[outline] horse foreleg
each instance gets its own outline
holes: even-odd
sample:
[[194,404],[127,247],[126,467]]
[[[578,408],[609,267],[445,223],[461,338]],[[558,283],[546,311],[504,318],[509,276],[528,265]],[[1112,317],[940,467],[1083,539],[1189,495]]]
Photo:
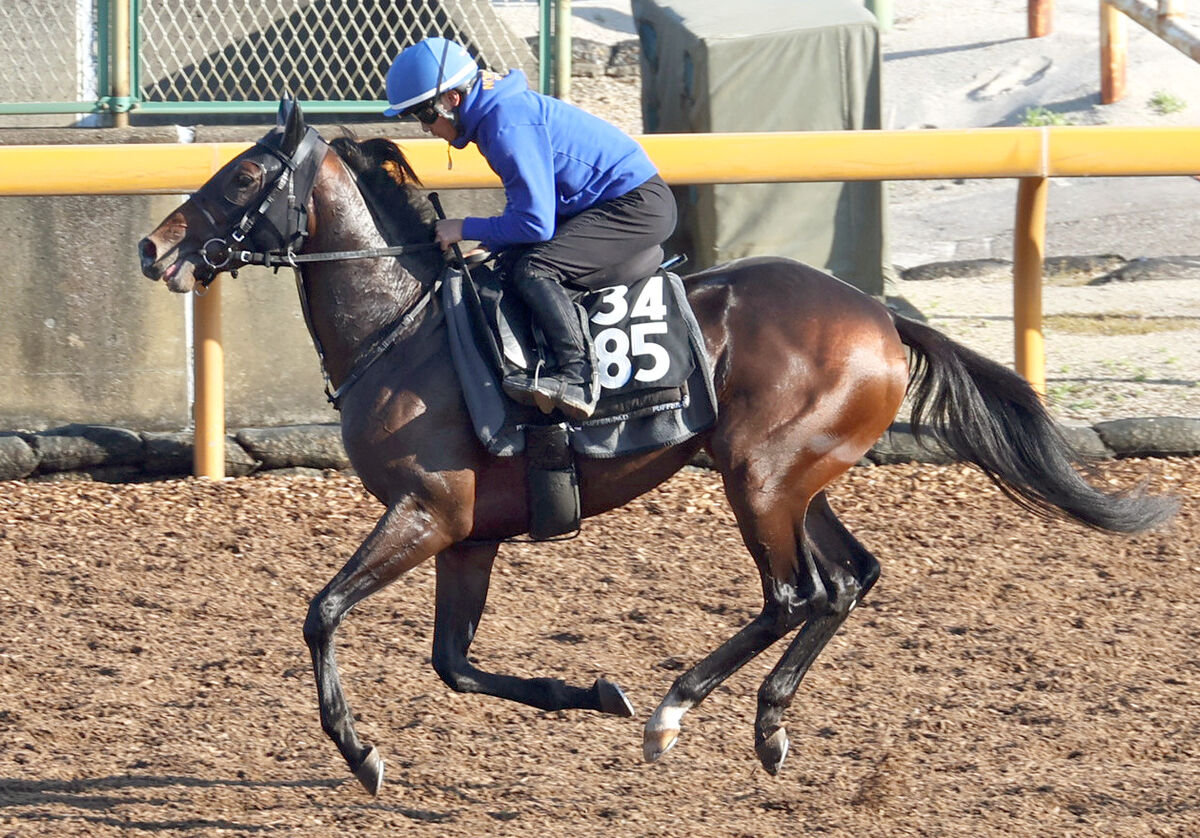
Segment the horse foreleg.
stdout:
[[820,653],[878,577],[879,565],[875,558],[848,532],[830,508],[823,492],[815,497],[806,514],[805,533],[813,553],[817,556],[829,590],[827,613],[816,616],[802,626],[774,669],[763,681],[758,694],[758,706],[755,727],[755,751],[764,767],[772,776],[778,772],[790,747],[786,730],[781,724],[783,713],[791,704],[803,678]]
[[523,678],[486,672],[470,664],[467,655],[486,602],[491,571],[498,544],[454,546],[437,556],[436,607],[433,649],[433,667],[444,682],[457,692],[486,694],[533,706],[544,710],[587,709],[625,717],[631,717],[635,710],[618,686],[605,679],[597,679],[590,688],[575,687],[557,679],[543,678]]
[[369,793],[377,794],[383,782],[384,764],[376,748],[362,745],[356,733],[350,708],[345,698],[337,668],[334,635],[343,618],[359,602],[442,549],[450,539],[411,501],[390,507],[349,561],[311,602],[304,625],[304,637],[311,654],[316,682],[322,728],[335,743],[352,771]]

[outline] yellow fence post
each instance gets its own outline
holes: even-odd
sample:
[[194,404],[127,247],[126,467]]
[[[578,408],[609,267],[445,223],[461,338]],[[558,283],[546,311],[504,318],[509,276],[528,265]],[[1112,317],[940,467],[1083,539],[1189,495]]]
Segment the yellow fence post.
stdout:
[[194,472],[196,476],[218,480],[225,478],[225,438],[223,358],[223,346],[221,340],[221,278],[212,281],[205,295],[194,297],[193,325],[195,380],[194,423]]
[[1045,361],[1042,325],[1042,286],[1048,180],[1044,177],[1020,178],[1014,229],[1014,283],[1013,287],[1014,311],[1015,368],[1041,396],[1045,396]]
[[113,69],[111,87],[111,92],[119,109],[112,112],[113,127],[124,128],[129,126],[129,112],[123,108],[128,104],[132,89],[130,56],[131,52],[131,17],[130,0],[116,0],[112,6],[114,37],[112,57]]

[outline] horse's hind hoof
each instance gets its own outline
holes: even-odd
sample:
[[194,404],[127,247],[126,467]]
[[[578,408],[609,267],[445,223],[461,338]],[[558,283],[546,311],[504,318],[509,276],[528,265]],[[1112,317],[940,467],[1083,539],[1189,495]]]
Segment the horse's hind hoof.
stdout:
[[763,739],[756,741],[755,746],[756,753],[765,770],[773,776],[778,774],[789,750],[790,744],[785,728],[779,726],[771,735]]
[[635,713],[633,706],[619,686],[603,678],[595,680],[594,688],[597,692],[601,712],[625,718],[633,717]]
[[680,734],[680,728],[667,728],[659,730],[652,730],[648,729],[644,731],[643,754],[645,762],[654,763],[675,745]]
[[384,775],[384,761],[376,748],[372,746],[366,755],[363,761],[353,772],[366,791],[374,797],[378,794],[382,786]]

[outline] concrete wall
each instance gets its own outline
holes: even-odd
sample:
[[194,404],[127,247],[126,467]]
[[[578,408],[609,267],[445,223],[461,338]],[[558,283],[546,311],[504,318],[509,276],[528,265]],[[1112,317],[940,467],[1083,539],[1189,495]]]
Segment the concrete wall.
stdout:
[[[70,423],[111,424],[138,430],[173,430],[190,427],[188,300],[141,276],[135,244],[181,202],[185,196],[70,196],[0,199],[0,427],[4,430],[42,430]],[[292,272],[252,268],[222,279],[223,328],[226,362],[226,416],[229,427],[264,427],[338,421],[324,399],[322,373],[300,310]],[[58,144],[84,141],[141,142],[175,141],[175,129],[42,130],[0,129],[0,144]],[[483,190],[443,192],[448,214],[493,213],[502,205],[502,193]],[[197,129],[197,143],[258,139],[266,128]],[[400,136],[402,128],[396,122],[355,128],[358,136]]]

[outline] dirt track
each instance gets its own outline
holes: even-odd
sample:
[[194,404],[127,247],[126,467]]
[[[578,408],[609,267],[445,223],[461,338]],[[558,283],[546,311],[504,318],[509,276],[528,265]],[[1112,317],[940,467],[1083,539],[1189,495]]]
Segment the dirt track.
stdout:
[[603,673],[624,686],[639,711],[633,721],[535,710],[448,691],[429,668],[433,569],[426,565],[352,613],[340,634],[340,664],[362,734],[384,752],[389,774],[377,800],[365,796],[319,729],[309,666],[300,631],[308,599],[348,556],[380,511],[349,478],[248,478],[216,485],[194,481],[132,485],[8,483],[0,491],[0,836],[280,834],[295,835],[881,835],[1200,835],[1200,558],[1200,515],[1190,496],[1200,481],[1198,460],[1110,462],[1103,471],[1124,486],[1143,474],[1186,497],[1181,515],[1166,531],[1128,539],[1031,518],[964,467],[901,466],[856,470],[833,491],[834,508],[883,563],[884,577],[813,669],[788,717],[793,749],[777,779],[758,768],[751,745],[755,689],[776,655],[754,662],[686,717],[680,744],[655,767],[640,762],[640,725],[679,671],[758,610],[757,581],[712,474],[689,471],[624,510],[590,521],[574,543],[502,549],[489,607],[473,651],[484,666],[520,674],[557,674],[582,684]]

